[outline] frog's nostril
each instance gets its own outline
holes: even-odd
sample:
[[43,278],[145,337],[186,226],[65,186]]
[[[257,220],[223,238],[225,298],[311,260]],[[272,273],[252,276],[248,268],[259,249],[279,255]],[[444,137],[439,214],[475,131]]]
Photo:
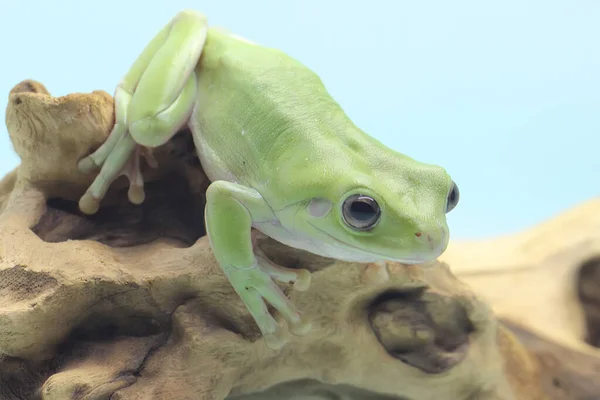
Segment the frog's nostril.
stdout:
[[[431,234],[426,234],[427,241],[431,243],[433,240],[433,236],[432,238]],[[423,232],[416,232],[415,235],[417,238],[421,238],[423,236]]]

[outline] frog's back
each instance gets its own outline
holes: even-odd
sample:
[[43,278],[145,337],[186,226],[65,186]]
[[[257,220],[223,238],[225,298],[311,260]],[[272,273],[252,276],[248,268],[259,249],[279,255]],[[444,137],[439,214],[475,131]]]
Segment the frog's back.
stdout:
[[[197,130],[197,142],[222,156],[221,162],[227,162],[229,171],[243,180],[254,172],[263,176],[257,169],[261,167],[270,167],[283,152],[281,146],[310,146],[312,140],[319,140],[319,147],[323,148],[322,138],[317,138],[314,134],[322,123],[331,123],[323,119],[341,118],[346,119],[345,115],[326,91],[320,79],[315,73],[281,51],[249,43],[223,32],[211,29],[201,58],[197,68],[199,91],[197,106],[190,125]],[[297,148],[292,153],[305,153]]]
[[[211,29],[197,70],[199,93],[196,108],[190,122],[201,162],[211,180],[223,179],[238,182],[255,188],[263,193],[276,191],[290,202],[298,186],[304,186],[302,197],[312,190],[319,191],[319,187],[310,189],[309,185],[328,185],[346,176],[349,165],[364,171],[370,170],[370,162],[381,163],[381,156],[395,160],[400,154],[390,151],[356,127],[326,90],[321,80],[313,71],[281,51],[250,43],[225,32]],[[379,159],[367,160],[371,156]],[[288,185],[291,179],[295,185]],[[282,193],[289,189],[291,193]]]

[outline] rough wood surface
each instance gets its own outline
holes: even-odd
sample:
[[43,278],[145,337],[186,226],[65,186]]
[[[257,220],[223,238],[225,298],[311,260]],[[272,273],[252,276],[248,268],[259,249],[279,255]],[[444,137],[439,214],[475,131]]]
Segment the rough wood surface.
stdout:
[[600,288],[600,197],[586,202],[528,230],[512,235],[488,240],[468,241],[453,241],[446,253],[439,259],[450,264],[457,277],[471,286],[479,296],[491,306],[497,316],[501,317],[539,362],[543,378],[543,388],[557,399],[579,399],[583,400],[600,399]]
[[487,302],[492,306],[496,314],[528,328],[571,349],[600,357],[600,351],[597,347],[600,339],[600,197],[586,202],[528,230],[513,235],[489,240],[452,242],[447,251],[440,259],[450,265],[453,272],[463,281],[467,283]]
[[[314,278],[308,292],[296,292],[281,286],[313,323],[313,330],[304,337],[288,335],[288,344],[278,352],[266,348],[251,319],[214,261],[202,224],[205,188],[209,185],[194,155],[188,132],[182,132],[157,153],[160,171],[142,171],[148,180],[146,203],[137,207],[127,203],[123,182],[116,183],[98,215],[88,218],[77,211],[76,202],[92,178],[77,172],[76,162],[106,139],[113,121],[112,100],[104,91],[53,98],[40,83],[25,80],[11,92],[5,118],[11,139],[23,163],[0,183],[0,399],[88,400],[171,399],[183,400],[264,399],[499,400],[590,399],[595,386],[584,380],[597,369],[597,357],[588,353],[581,359],[574,350],[533,336],[529,330],[498,323],[489,306],[451,273],[452,268],[464,277],[470,259],[487,253],[467,253],[449,266],[441,261],[425,267],[389,263],[386,267],[335,262],[290,249],[265,238],[260,245],[280,264],[311,269]],[[582,286],[580,291],[594,310],[594,289]],[[547,361],[553,358],[574,360],[570,368]],[[587,277],[598,273],[588,267]]]

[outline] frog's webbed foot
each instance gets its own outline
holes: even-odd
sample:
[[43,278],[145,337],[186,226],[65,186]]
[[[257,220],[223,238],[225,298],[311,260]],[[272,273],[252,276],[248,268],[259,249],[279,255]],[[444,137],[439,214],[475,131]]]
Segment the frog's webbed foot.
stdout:
[[292,334],[300,336],[309,332],[312,326],[304,320],[294,304],[286,296],[274,281],[285,283],[293,283],[296,290],[303,291],[310,287],[311,276],[310,271],[303,269],[293,269],[280,266],[271,261],[258,247],[253,246],[256,264],[251,270],[239,269],[228,275],[231,283],[247,306],[264,336],[268,347],[277,349],[283,346],[282,333],[278,324],[266,307],[265,300],[273,306],[287,321],[289,330]]
[[79,202],[80,210],[87,214],[94,214],[98,210],[100,202],[105,195],[112,182],[118,177],[124,174],[129,180],[128,199],[135,204],[142,204],[145,198],[144,182],[140,167],[140,158],[144,158],[151,167],[157,168],[157,163],[152,153],[152,149],[136,144],[127,132],[122,132],[117,143],[111,143],[110,137],[99,149],[79,162],[78,167],[83,173],[88,173],[100,167],[100,171],[92,184],[81,198]]
[[311,324],[305,321],[295,306],[274,282],[270,273],[266,271],[262,260],[257,259],[257,264],[249,269],[233,269],[227,273],[230,282],[245,304],[258,326],[265,339],[267,346],[273,349],[280,349],[284,343],[281,330],[277,322],[268,311],[265,301],[272,305],[283,317],[287,322],[291,333],[297,335],[305,335],[311,328]]
[[[309,288],[311,280],[311,275],[309,271],[305,269],[294,269],[283,267],[274,263],[259,249],[256,246],[254,250],[258,268],[268,275],[274,280],[284,283],[293,283],[294,290],[304,291]],[[310,330],[311,325],[301,320],[300,318],[296,319],[299,314],[295,307],[280,290],[277,290],[277,295],[280,306],[279,311],[285,314],[295,316],[292,318],[286,318],[289,324],[290,332],[296,335],[304,335]],[[278,286],[272,285],[278,289]]]

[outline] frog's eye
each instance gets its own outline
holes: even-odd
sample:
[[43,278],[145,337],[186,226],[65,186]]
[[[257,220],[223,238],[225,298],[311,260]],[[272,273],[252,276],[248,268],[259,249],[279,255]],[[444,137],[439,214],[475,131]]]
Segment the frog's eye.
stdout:
[[447,198],[446,213],[448,213],[454,209],[457,205],[459,201],[460,195],[460,193],[457,185],[453,182],[452,183],[451,189],[450,191]]
[[348,197],[343,203],[342,212],[344,220],[350,227],[359,230],[367,230],[373,228],[379,220],[381,215],[381,211],[379,205],[373,198],[359,194],[355,194]]

